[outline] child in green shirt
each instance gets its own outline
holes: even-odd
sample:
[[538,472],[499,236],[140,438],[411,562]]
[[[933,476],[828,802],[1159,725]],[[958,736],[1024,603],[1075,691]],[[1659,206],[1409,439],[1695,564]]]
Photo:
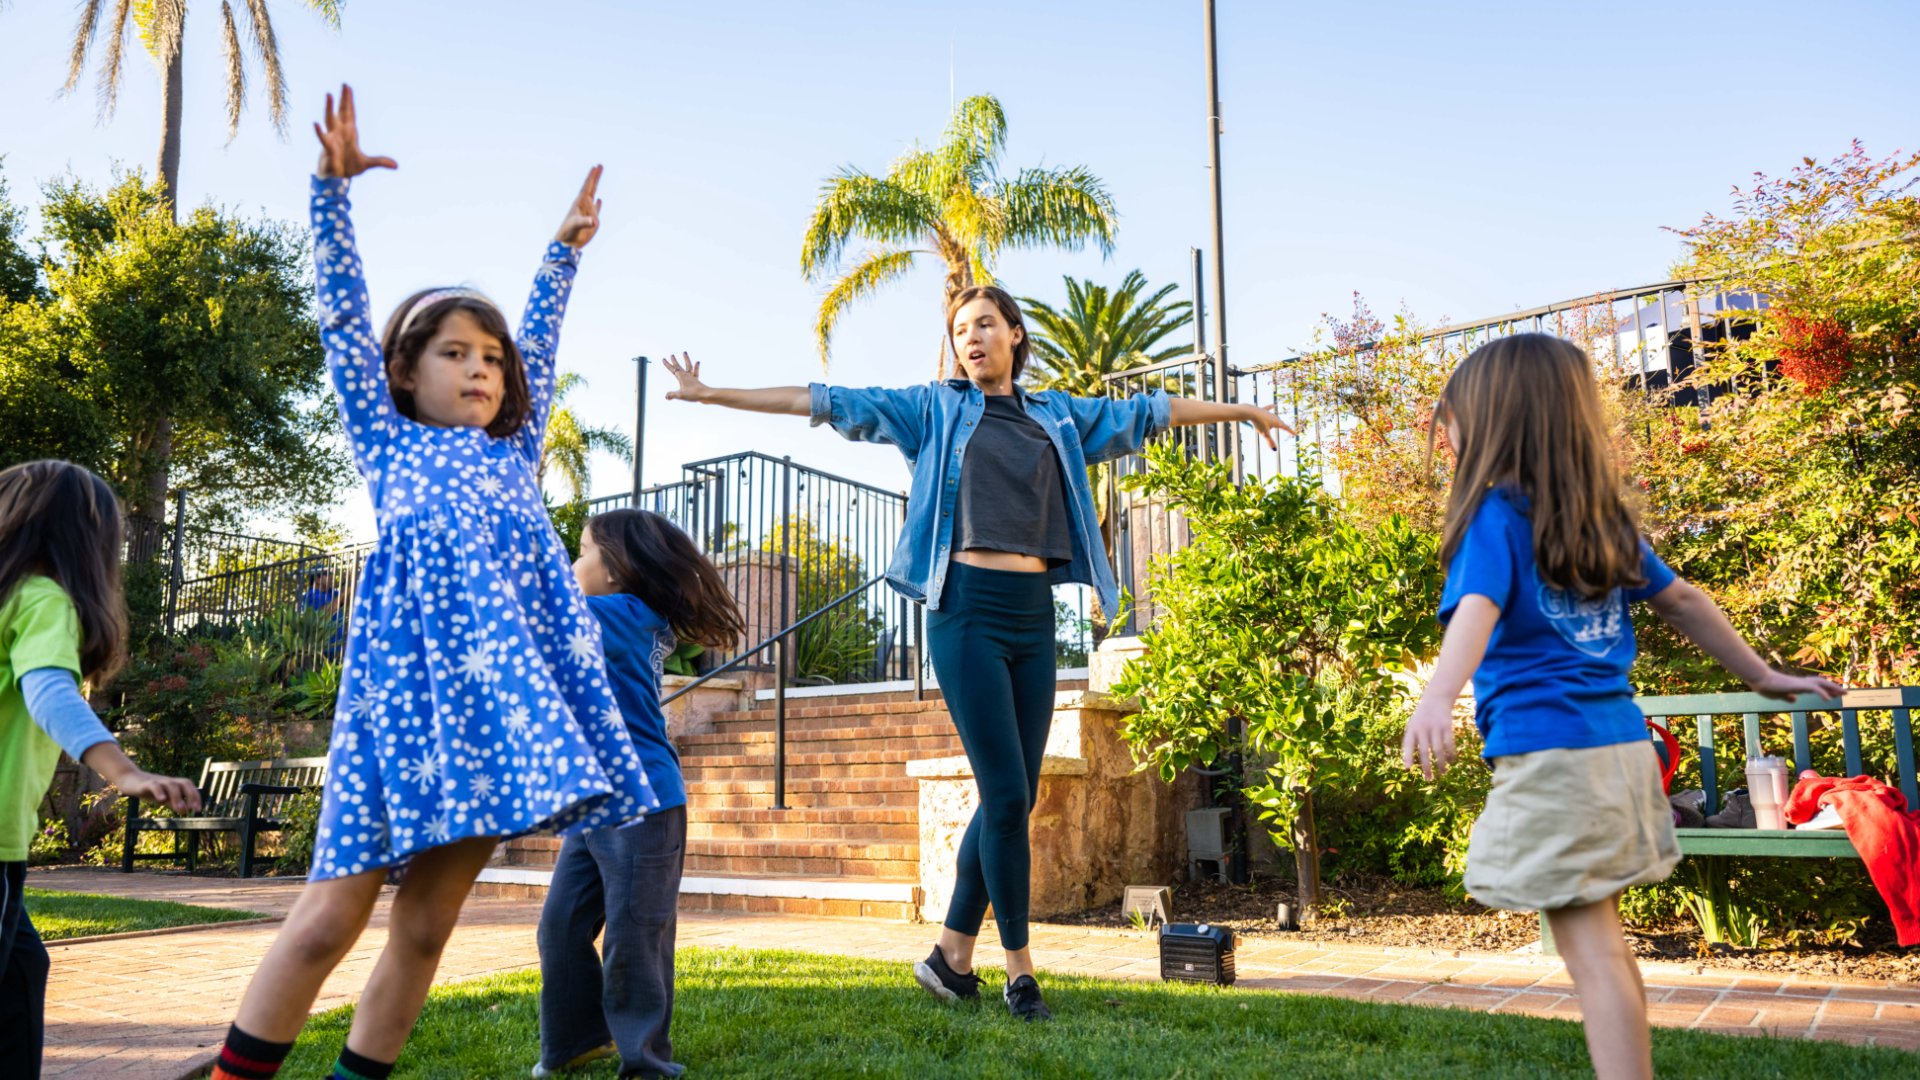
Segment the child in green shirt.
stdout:
[[27,853],[38,822],[38,809],[63,749],[124,793],[188,812],[199,809],[201,796],[190,781],[147,773],[134,766],[80,695],[80,679],[102,684],[122,663],[127,627],[120,582],[121,516],[112,489],[86,469],[62,461],[37,461],[0,470],[0,1076],[37,1078],[40,1068],[48,956],[23,906]]

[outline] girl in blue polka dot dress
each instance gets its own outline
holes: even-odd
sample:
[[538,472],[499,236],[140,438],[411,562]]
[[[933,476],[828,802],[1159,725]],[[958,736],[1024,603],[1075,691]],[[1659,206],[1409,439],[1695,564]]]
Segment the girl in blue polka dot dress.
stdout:
[[343,87],[337,114],[329,96],[312,204],[319,317],[329,367],[349,441],[376,507],[379,535],[353,609],[309,884],[253,980],[222,1054],[224,1075],[270,1077],[284,1058],[326,976],[357,938],[390,871],[407,868],[392,905],[388,943],[364,994],[335,1075],[384,1078],[405,1043],[469,887],[501,838],[537,831],[573,835],[635,819],[658,806],[606,675],[599,633],[544,509],[535,474],[555,381],[554,350],[580,250],[597,231],[599,167],[593,169],[543,259],[516,339],[495,306],[470,289],[432,289],[404,300],[376,343],[346,198],[350,177],[394,162],[360,153],[352,91]]

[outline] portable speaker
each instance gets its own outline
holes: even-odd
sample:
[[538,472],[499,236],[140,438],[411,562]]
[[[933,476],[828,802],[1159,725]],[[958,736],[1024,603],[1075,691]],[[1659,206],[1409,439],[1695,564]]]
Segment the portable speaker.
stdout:
[[1161,977],[1165,980],[1202,982],[1225,986],[1235,982],[1235,935],[1231,930],[1206,924],[1165,924],[1160,928],[1159,940]]

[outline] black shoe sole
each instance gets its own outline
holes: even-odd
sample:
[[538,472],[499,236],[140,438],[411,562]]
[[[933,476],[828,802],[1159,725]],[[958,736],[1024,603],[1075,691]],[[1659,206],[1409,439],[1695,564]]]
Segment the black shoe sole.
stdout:
[[947,987],[929,964],[924,961],[919,961],[912,966],[916,980],[921,987],[937,999],[949,1003],[956,1003],[966,1000],[978,1000],[978,993],[964,996]]

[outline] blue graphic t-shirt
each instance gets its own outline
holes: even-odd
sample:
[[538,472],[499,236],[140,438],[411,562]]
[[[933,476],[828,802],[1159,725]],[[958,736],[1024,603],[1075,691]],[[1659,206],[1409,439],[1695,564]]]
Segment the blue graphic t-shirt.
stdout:
[[632,741],[662,809],[685,805],[686,794],[677,753],[668,737],[664,712],[660,704],[663,663],[676,647],[675,637],[666,621],[636,596],[625,593],[586,596],[587,607],[599,622],[608,675]]
[[1656,595],[1676,577],[1643,540],[1641,573],[1647,584],[1635,589],[1618,588],[1593,601],[1546,584],[1540,579],[1532,550],[1532,525],[1525,513],[1525,497],[1497,488],[1485,494],[1449,566],[1438,618],[1445,624],[1467,594],[1485,596],[1502,611],[1474,679],[1477,721],[1487,759],[1545,749],[1596,747],[1648,739],[1644,718],[1635,705],[1627,675],[1637,652],[1628,604]]

